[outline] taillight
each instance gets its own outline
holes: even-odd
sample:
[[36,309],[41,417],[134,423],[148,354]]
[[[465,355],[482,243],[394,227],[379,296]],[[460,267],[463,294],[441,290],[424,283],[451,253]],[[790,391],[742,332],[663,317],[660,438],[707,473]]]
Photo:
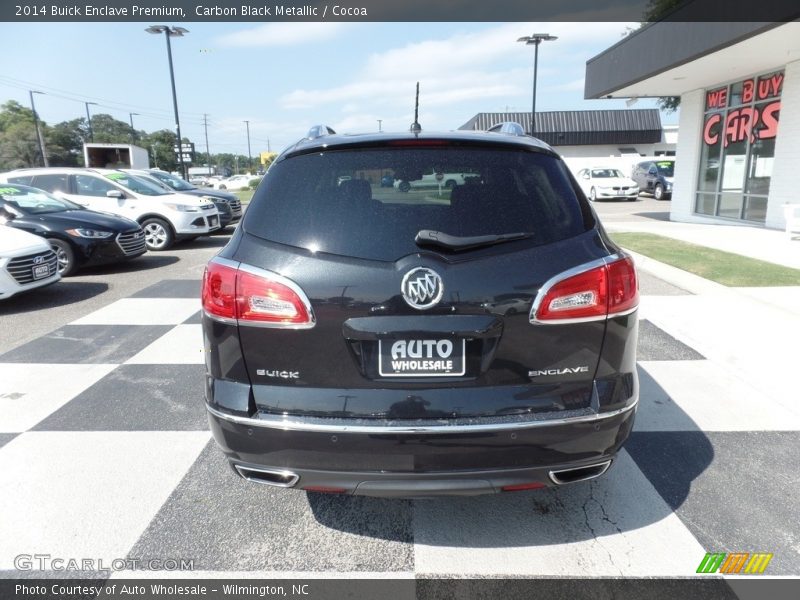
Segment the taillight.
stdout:
[[250,267],[243,267],[224,259],[214,259],[208,265],[204,274],[202,292],[202,304],[205,311],[210,317],[224,321],[235,321],[242,325],[257,325],[292,328],[306,328],[314,326],[314,319],[308,299],[300,288],[288,279],[270,272]]
[[558,281],[544,291],[544,297],[535,302],[531,317],[531,322],[557,323],[561,322],[597,320],[634,310],[638,305],[639,299],[635,269],[631,257],[624,257],[611,263],[603,264]]

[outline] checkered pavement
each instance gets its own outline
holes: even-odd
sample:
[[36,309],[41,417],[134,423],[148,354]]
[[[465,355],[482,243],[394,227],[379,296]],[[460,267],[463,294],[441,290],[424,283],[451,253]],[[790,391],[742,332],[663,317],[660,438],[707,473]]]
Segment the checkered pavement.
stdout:
[[197,280],[165,280],[0,356],[0,576],[12,577],[15,555],[41,553],[63,558],[189,558],[199,572],[232,575],[332,574],[586,576],[692,576],[706,551],[766,551],[775,553],[768,572],[773,575],[800,575],[800,529],[795,515],[800,411],[787,399],[766,391],[719,359],[713,361],[672,332],[675,314],[663,310],[665,305],[691,319],[692,294],[643,273],[640,348],[641,402],[633,435],[608,474],[597,481],[551,490],[486,497],[406,501],[314,495],[253,485],[235,477],[210,437],[203,405],[203,354]]

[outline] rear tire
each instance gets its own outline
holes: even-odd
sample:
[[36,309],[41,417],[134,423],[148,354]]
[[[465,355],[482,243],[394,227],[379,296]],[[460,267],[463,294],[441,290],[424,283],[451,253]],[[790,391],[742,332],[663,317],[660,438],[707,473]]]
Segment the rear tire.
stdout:
[[63,278],[72,275],[77,269],[74,252],[71,246],[67,242],[57,239],[48,239],[51,249],[56,253],[57,261],[57,270]]
[[141,223],[143,229],[145,233],[146,246],[149,251],[163,251],[168,249],[174,244],[175,238],[170,225],[162,219],[156,218],[149,218]]
[[405,181],[401,181],[399,185],[398,186],[399,191],[405,193],[409,191],[411,187],[409,182]]

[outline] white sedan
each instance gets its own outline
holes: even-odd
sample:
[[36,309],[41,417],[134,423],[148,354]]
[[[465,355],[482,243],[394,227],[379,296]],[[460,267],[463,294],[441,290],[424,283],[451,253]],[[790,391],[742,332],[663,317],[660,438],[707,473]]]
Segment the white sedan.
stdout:
[[235,175],[226,179],[214,182],[212,188],[220,190],[236,190],[247,189],[252,181],[258,178],[250,175],[239,175]]
[[[60,279],[60,275],[57,269],[57,256],[45,239],[27,232],[0,224],[0,301],[18,293],[54,283]],[[0,209],[0,223],[4,220],[3,213]]]
[[591,201],[602,199],[619,199],[636,200],[639,194],[638,184],[624,175],[619,169],[611,167],[594,167],[580,170],[577,174],[577,180],[584,192]]

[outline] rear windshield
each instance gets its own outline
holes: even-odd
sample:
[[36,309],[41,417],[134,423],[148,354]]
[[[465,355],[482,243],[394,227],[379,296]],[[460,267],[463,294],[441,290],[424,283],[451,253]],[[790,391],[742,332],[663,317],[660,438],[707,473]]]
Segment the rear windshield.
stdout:
[[439,148],[400,147],[388,149],[337,150],[298,156],[272,164],[246,213],[244,228],[250,233],[274,242],[345,256],[390,261],[421,250],[414,241],[418,232],[426,229],[463,237],[498,234],[528,233],[527,243],[537,245],[549,243],[577,235],[586,230],[583,214],[562,161],[545,154],[514,150],[455,147]]

